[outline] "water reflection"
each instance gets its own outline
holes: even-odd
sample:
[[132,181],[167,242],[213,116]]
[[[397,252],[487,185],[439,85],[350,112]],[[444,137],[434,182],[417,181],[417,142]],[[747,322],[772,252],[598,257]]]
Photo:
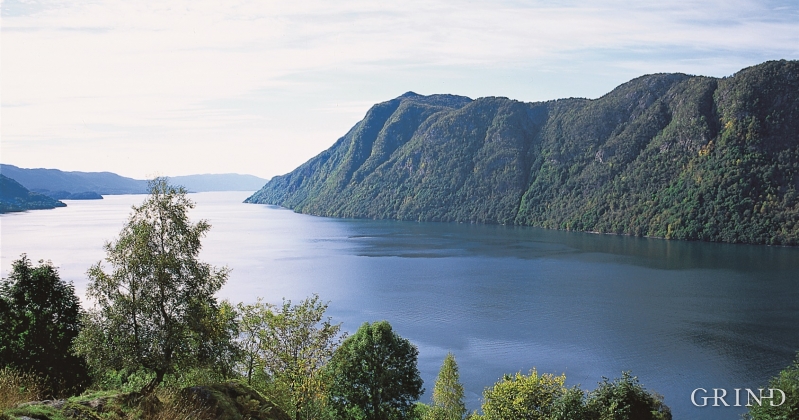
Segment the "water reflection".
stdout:
[[556,256],[564,254],[569,258],[575,254],[602,254],[604,260],[611,256],[621,257],[620,262],[667,270],[704,269],[727,269],[752,272],[797,270],[797,249],[788,247],[672,241],[651,238],[558,231],[526,227],[446,223],[427,223],[384,221],[346,220],[347,227],[357,232],[346,238],[364,244],[360,255],[371,256],[430,257],[449,257],[459,255],[477,255],[531,259]]

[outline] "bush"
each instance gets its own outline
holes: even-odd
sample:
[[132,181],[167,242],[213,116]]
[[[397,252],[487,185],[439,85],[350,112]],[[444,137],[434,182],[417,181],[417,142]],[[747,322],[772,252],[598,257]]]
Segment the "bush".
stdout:
[[799,352],[793,363],[780,372],[777,376],[771,379],[767,388],[780,389],[785,393],[786,398],[785,403],[779,406],[771,406],[770,402],[762,405],[754,405],[749,409],[748,418],[752,420],[790,420],[799,419]]
[[540,420],[671,420],[671,411],[663,402],[661,396],[646,391],[629,372],[624,372],[621,378],[611,381],[605,377],[595,390],[586,395],[579,387],[565,388],[565,375],[539,374],[534,368],[528,376],[518,373],[514,376],[507,375],[492,387],[485,390],[482,407],[483,415],[475,415],[474,418],[489,420],[515,420],[519,419]]
[[529,420],[545,420],[550,418],[554,401],[564,394],[565,375],[557,376],[550,374],[538,374],[534,368],[528,376],[518,373],[513,376],[506,375],[492,387],[485,390],[482,408],[484,414],[483,419],[490,420],[522,419]]
[[589,418],[599,420],[672,420],[670,409],[663,403],[663,397],[647,391],[638,381],[637,377],[631,376],[630,372],[623,372],[623,376],[610,382],[606,377],[594,391],[590,392],[586,404]]

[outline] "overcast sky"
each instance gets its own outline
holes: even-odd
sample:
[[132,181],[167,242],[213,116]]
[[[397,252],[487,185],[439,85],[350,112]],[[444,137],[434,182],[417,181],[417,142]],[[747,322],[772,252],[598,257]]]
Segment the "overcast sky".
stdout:
[[110,171],[134,178],[202,173],[246,173],[267,177],[285,173],[327,148],[361,118],[371,105],[413,91],[421,94],[450,93],[472,97],[503,96],[523,101],[537,101],[568,97],[597,98],[627,80],[647,73],[678,72],[722,77],[769,59],[799,59],[799,4],[796,0],[640,1],[406,1],[141,0],[48,1],[2,0],[0,67],[0,162],[21,166],[87,171]]

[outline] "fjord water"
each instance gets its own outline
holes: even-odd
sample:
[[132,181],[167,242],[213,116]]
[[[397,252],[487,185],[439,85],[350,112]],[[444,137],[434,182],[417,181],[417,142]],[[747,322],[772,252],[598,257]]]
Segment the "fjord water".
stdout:
[[[628,369],[649,389],[662,394],[678,419],[733,419],[743,412],[739,407],[693,407],[689,396],[695,388],[757,388],[790,363],[799,347],[799,248],[681,242],[503,226],[332,219],[300,215],[279,207],[241,203],[248,192],[191,193],[198,206],[192,212],[193,219],[206,218],[213,227],[205,240],[201,258],[217,266],[226,265],[233,270],[219,297],[252,303],[258,295],[276,304],[284,297],[296,301],[315,293],[330,301],[328,314],[352,333],[361,323],[387,319],[400,334],[418,345],[427,403],[440,365],[448,350],[456,354],[470,409],[478,409],[481,392],[506,373],[527,372],[534,367],[540,372],[565,373],[569,384],[592,390],[603,376],[615,378]],[[32,260],[49,259],[59,266],[62,278],[73,282],[80,297],[86,292],[85,269],[104,257],[103,242],[115,238],[130,212],[130,206],[142,202],[143,195],[109,196],[99,201],[67,201],[68,208],[0,215],[2,272],[6,277],[12,261],[25,251]]]

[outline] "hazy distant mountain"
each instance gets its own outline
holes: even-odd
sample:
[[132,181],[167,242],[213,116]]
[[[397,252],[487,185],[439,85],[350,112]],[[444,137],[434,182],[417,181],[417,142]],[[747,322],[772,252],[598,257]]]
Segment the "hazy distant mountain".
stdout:
[[4,175],[0,174],[0,213],[14,212],[37,209],[51,209],[57,207],[65,207],[66,204],[46,196],[32,192],[27,189],[14,180]]
[[474,100],[446,95],[422,96],[410,93],[372,107],[363,119],[331,147],[288,174],[275,177],[246,202],[276,204],[304,213],[336,217],[515,224],[550,228],[698,240],[799,245],[799,61],[766,62],[722,79],[675,74],[658,74],[639,77],[594,100],[574,98],[529,104],[495,96]]
[[93,192],[103,195],[124,194],[138,194],[147,192],[147,182],[125,177],[109,172],[67,172],[56,169],[45,169],[41,168],[33,169],[20,168],[12,165],[0,164],[0,173],[14,179],[29,190],[58,192],[65,191],[71,194]]
[[71,193],[67,191],[36,190],[32,192],[36,192],[57,200],[62,200],[66,199],[71,200],[88,200],[103,199],[102,195],[95,192],[91,192]]
[[[68,172],[55,169],[28,169],[6,164],[0,164],[0,173],[14,179],[29,190],[61,199],[81,199],[102,198],[97,195],[134,194],[140,194],[147,193],[147,181],[124,177],[110,172]],[[172,183],[182,185],[188,190],[193,192],[216,191],[253,191],[262,187],[268,180],[250,175],[230,174],[206,174],[170,177]]]
[[254,191],[259,189],[265,185],[269,180],[251,175],[246,175],[231,173],[227,174],[207,174],[169,177],[170,183],[183,186],[188,190],[192,192],[221,191]]

